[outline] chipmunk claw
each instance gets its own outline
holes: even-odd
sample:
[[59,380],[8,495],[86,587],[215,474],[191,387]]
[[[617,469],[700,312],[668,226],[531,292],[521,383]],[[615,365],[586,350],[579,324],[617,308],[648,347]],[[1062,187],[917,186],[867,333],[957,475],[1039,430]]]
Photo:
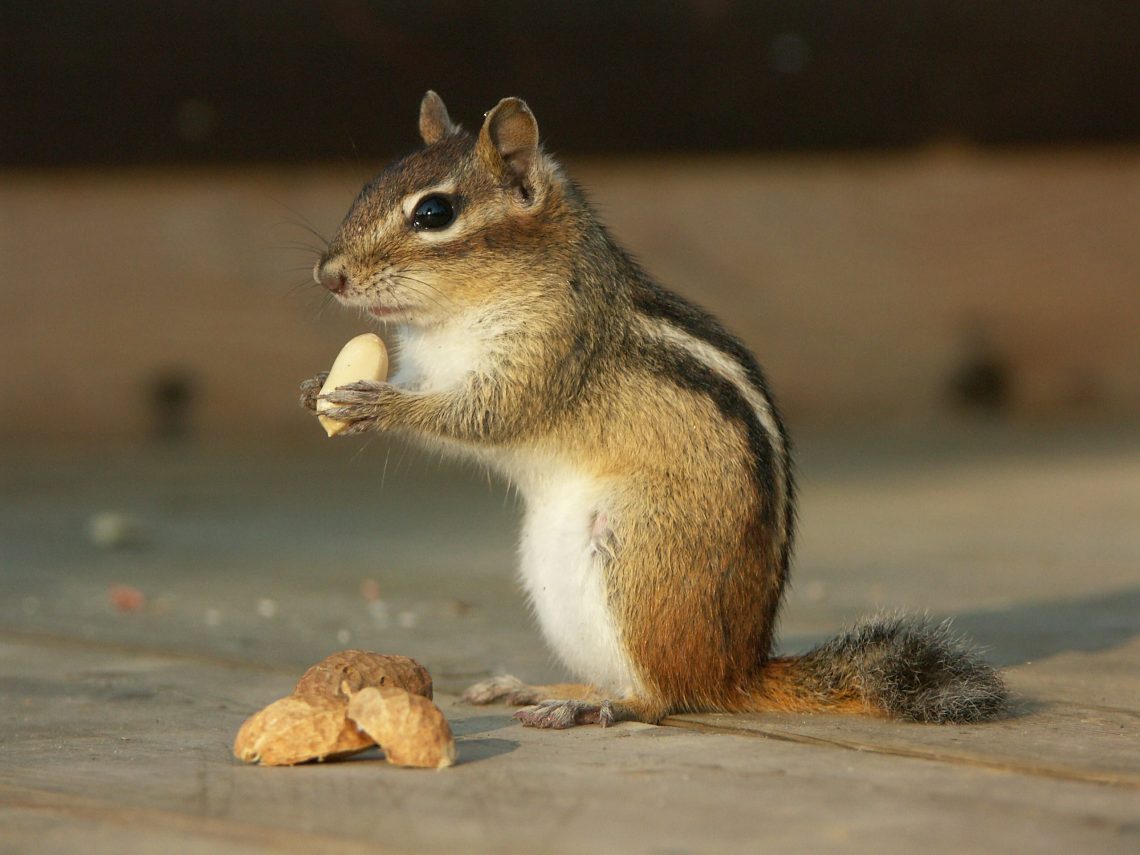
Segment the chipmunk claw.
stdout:
[[328,377],[328,371],[322,371],[316,375],[303,381],[298,385],[301,392],[299,402],[302,407],[315,412],[316,404],[320,391]]
[[363,379],[344,384],[337,387],[334,391],[341,391],[367,393],[375,393],[389,385],[384,382]]
[[322,415],[341,421],[352,422],[374,418],[383,406],[386,394],[389,389],[388,385],[371,381],[359,381],[337,387],[318,397],[318,401],[324,401],[333,406],[322,411]]
[[345,406],[367,404],[375,405],[382,396],[388,384],[365,380],[361,380],[339,386],[320,396],[319,398],[337,406]]

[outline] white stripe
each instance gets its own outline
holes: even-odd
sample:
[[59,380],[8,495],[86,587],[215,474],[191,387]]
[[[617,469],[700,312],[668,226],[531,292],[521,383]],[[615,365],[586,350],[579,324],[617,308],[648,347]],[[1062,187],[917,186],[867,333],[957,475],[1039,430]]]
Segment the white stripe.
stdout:
[[707,368],[731,383],[753,410],[771,445],[777,485],[776,505],[779,510],[778,519],[782,538],[786,538],[786,518],[784,505],[786,498],[785,446],[770,403],[762,391],[751,383],[743,366],[732,357],[714,346],[667,321],[639,316],[645,332],[652,338],[685,351]]

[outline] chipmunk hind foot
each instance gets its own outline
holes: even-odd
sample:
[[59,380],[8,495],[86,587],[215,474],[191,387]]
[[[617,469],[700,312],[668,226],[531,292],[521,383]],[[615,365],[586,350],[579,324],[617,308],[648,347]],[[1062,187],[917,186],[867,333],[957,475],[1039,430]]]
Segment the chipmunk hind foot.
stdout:
[[655,724],[665,713],[655,704],[638,698],[608,699],[591,684],[578,684],[529,685],[510,675],[501,675],[472,685],[463,693],[461,700],[466,703],[480,705],[501,703],[524,707],[513,714],[524,726],[559,729],[588,724],[599,724],[604,727],[622,721],[638,721]]
[[596,724],[606,727],[622,721],[636,721],[655,724],[663,717],[663,711],[654,704],[636,698],[617,701],[606,699],[599,701],[577,700],[547,700],[519,710],[513,715],[526,727],[563,729],[581,725]]

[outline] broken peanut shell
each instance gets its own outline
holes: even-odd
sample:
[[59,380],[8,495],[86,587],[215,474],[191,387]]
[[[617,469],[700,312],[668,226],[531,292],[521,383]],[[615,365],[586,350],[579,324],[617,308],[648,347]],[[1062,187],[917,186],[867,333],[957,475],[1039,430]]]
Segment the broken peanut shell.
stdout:
[[430,700],[432,696],[432,679],[426,668],[411,658],[397,655],[389,655],[357,650],[345,650],[333,654],[308,669],[296,685],[294,693],[298,695],[316,695],[338,700],[343,704],[354,693],[366,687],[397,687]]
[[352,695],[348,705],[348,718],[382,747],[388,761],[396,765],[426,768],[443,768],[455,764],[456,746],[449,725],[441,710],[428,699],[398,688],[368,687]]
[[359,752],[372,746],[375,742],[345,718],[346,707],[343,701],[317,696],[293,695],[276,701],[247,719],[238,732],[233,747],[234,756],[246,762],[258,762],[264,765],[291,765]]

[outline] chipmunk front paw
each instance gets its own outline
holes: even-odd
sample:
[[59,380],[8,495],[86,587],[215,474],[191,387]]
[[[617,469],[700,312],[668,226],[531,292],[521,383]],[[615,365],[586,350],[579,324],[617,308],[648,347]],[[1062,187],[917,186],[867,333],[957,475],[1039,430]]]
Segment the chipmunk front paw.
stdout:
[[316,411],[316,404],[322,387],[327,379],[329,371],[322,371],[313,377],[302,381],[300,385],[300,405],[307,410],[314,412]]
[[368,380],[361,380],[339,386],[325,394],[318,396],[318,400],[326,401],[333,406],[320,412],[322,416],[351,424],[343,434],[359,433],[384,427],[381,421],[381,416],[389,402],[399,393],[388,383]]

